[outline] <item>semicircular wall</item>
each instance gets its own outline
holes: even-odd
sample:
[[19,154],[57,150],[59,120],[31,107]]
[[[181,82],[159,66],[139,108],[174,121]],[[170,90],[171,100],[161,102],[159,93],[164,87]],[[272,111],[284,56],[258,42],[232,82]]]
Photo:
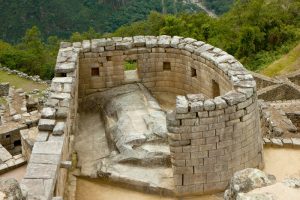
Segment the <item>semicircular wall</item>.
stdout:
[[[103,91],[113,87],[128,83],[137,82],[143,83],[152,93],[163,92],[169,92],[178,95],[176,99],[176,109],[167,116],[170,146],[176,191],[178,195],[210,193],[224,190],[227,186],[230,179],[235,171],[250,167],[261,167],[263,163],[262,152],[262,144],[259,113],[257,102],[256,84],[253,78],[234,57],[219,49],[203,42],[188,38],[164,36],[136,36],[121,38],[121,37],[86,40],[81,43],[65,44],[66,48],[61,48],[58,58],[58,63],[56,67],[56,76],[69,76],[65,73],[68,66],[60,64],[59,58],[63,56],[68,48],[79,49],[79,57],[74,58],[69,56],[71,61],[79,59],[79,87],[78,91],[80,99],[94,93]],[[138,66],[137,72],[138,76],[133,79],[129,78],[124,69],[125,60],[136,61]]]

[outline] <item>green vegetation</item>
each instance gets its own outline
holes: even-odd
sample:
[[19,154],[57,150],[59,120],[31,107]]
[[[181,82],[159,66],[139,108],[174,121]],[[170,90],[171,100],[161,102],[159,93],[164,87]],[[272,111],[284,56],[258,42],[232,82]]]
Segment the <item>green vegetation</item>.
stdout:
[[19,76],[11,74],[6,73],[8,72],[0,71],[0,82],[9,82],[10,84],[11,85],[16,87],[17,88],[22,88],[27,92],[31,91],[34,89],[44,90],[48,87],[47,86],[46,84],[40,84],[27,79],[21,78]]
[[0,105],[6,105],[7,103],[6,99],[4,97],[0,97]]
[[128,70],[136,70],[138,66],[137,67],[137,62],[134,60],[129,60],[124,63],[125,68],[126,72]]
[[208,9],[212,11],[218,15],[220,15],[226,12],[230,9],[234,2],[234,0],[204,0],[204,4]]
[[288,52],[300,39],[300,2],[297,0],[283,1],[285,0],[249,0],[251,1],[237,0],[231,10],[217,19],[211,18],[203,13],[171,15],[163,15],[158,13],[152,12],[146,20],[134,23],[130,25],[121,27],[111,34],[107,34],[107,36],[130,36],[143,34],[146,35],[156,35],[165,34],[173,36],[177,35],[185,37],[191,37],[196,39],[205,41],[224,50],[238,58],[249,70],[256,71],[276,60],[279,56]]
[[0,0],[0,17],[1,21],[0,32],[0,38],[6,41],[14,43],[19,43],[25,31],[33,26],[37,26],[41,31],[42,37],[45,41],[47,37],[54,35],[60,38],[67,39],[75,32],[81,33],[89,30],[90,26],[94,28],[96,32],[101,33],[112,32],[122,25],[132,23],[146,18],[152,10],[159,12],[176,13],[174,12],[192,11],[197,10],[197,7],[190,4],[183,4],[181,0],[174,4],[175,0],[165,0],[163,5],[161,0],[71,0],[53,0],[49,1],[39,0],[28,0],[24,1],[16,0],[4,1],[6,0]]
[[287,54],[283,56],[279,59],[274,62],[270,65],[262,70],[263,71],[259,72],[265,75],[273,77],[274,76],[281,75],[286,73],[295,71],[300,69],[299,67],[300,65],[300,44],[299,44]]
[[[190,37],[207,42],[224,50],[238,58],[249,70],[259,71],[292,49],[300,40],[300,0],[236,0],[228,12],[215,19],[201,12],[195,12],[197,9],[189,4],[184,4],[179,1],[174,5],[175,0],[115,0],[111,1],[105,0],[75,0],[71,2],[64,0],[58,0],[43,2],[23,1],[22,3],[15,1],[1,1],[0,18],[4,23],[0,28],[4,40],[18,41],[19,42],[13,45],[0,40],[0,63],[13,69],[17,69],[32,75],[38,74],[44,79],[49,79],[53,77],[55,62],[60,40],[67,37],[70,42],[103,37],[145,35],[159,35],[163,34]],[[22,31],[34,24],[38,25],[27,30],[25,34],[20,41],[17,40]],[[219,5],[221,1],[214,0],[209,3]],[[229,0],[222,1],[226,6],[231,4]],[[132,64],[127,65],[128,69],[132,68]],[[56,33],[57,36],[48,36]],[[161,12],[170,14],[163,14]]]

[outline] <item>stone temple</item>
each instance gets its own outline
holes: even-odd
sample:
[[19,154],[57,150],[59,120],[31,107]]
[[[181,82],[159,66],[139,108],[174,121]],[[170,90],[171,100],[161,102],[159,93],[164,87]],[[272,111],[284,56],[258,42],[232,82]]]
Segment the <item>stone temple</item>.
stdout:
[[[69,199],[76,199],[68,185],[76,176],[86,176],[105,179],[124,184],[143,191],[176,196],[213,193],[225,190],[234,172],[247,168],[262,168],[264,164],[262,154],[263,144],[260,115],[255,79],[235,58],[218,48],[190,38],[164,36],[148,36],[120,37],[89,40],[73,43],[62,43],[58,54],[55,75],[51,85],[51,94],[43,109],[38,125],[38,138],[33,147],[25,176],[20,185],[30,199],[60,199],[68,193]],[[127,70],[123,63],[136,64],[136,69]],[[70,173],[73,169],[77,173]]]

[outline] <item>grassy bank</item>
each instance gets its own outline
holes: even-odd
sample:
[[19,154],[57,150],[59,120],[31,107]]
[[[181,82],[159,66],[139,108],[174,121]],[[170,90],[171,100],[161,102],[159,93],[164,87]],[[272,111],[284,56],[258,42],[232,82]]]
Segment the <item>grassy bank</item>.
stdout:
[[298,45],[287,54],[283,56],[279,59],[275,61],[267,67],[260,71],[261,74],[272,77],[292,72],[300,69],[300,42]]
[[34,89],[45,90],[47,87],[47,85],[45,84],[36,83],[36,82],[23,78],[20,77],[16,75],[10,74],[9,74],[6,72],[0,71],[0,83],[3,82],[9,82],[11,86],[15,86],[17,88],[22,88],[27,92],[31,91]]

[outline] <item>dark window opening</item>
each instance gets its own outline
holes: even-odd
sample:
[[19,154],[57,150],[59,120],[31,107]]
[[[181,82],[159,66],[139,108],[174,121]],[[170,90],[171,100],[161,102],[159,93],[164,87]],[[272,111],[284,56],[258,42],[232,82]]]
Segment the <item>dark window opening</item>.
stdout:
[[56,73],[56,77],[67,77],[67,73]]
[[5,138],[8,138],[6,139],[10,138],[10,135],[6,135]]
[[100,75],[99,68],[92,68],[91,71],[91,75],[94,76],[99,76]]
[[166,71],[171,71],[171,63],[169,62],[164,62],[163,65],[163,70]]
[[191,69],[191,77],[197,77],[197,73],[196,69],[192,68]]
[[214,80],[212,80],[213,97],[221,96],[220,95],[220,88],[218,83]]
[[110,56],[106,56],[107,61],[112,61],[112,57]]
[[14,147],[19,146],[21,146],[21,140],[18,140],[14,141]]

